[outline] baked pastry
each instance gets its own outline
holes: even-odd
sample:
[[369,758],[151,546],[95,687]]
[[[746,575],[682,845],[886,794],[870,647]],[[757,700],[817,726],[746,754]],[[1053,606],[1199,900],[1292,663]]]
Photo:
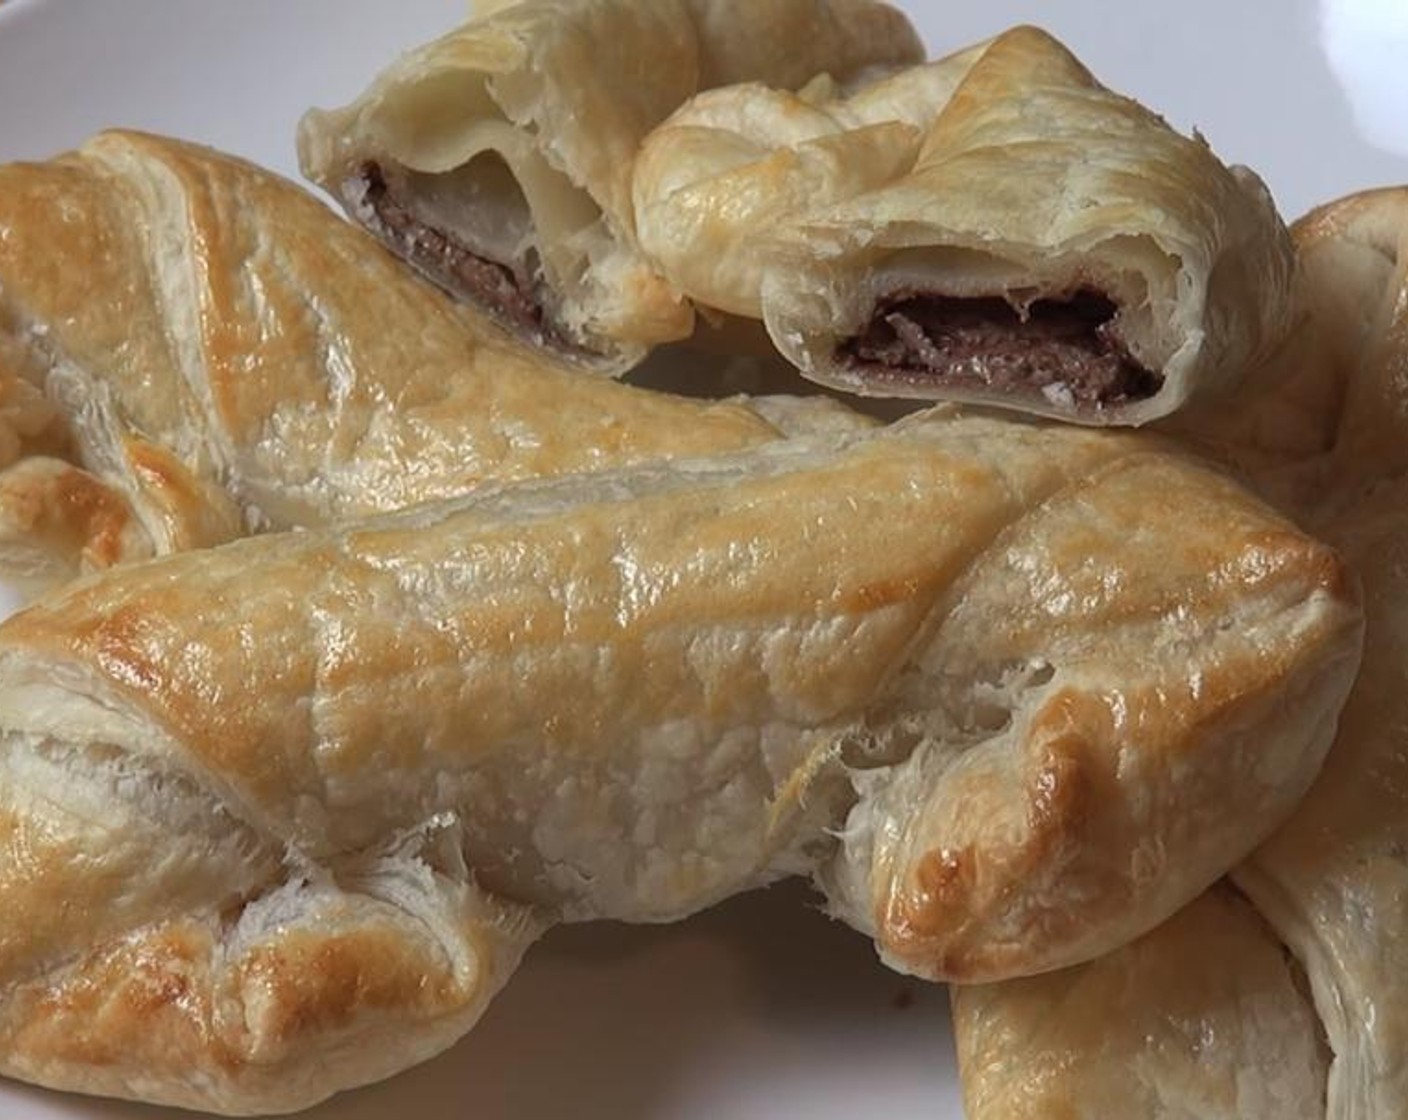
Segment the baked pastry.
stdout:
[[1357,193],[1318,208],[1296,223],[1297,242],[1326,337],[1327,365],[1337,373],[1336,382],[1343,400],[1329,484],[1349,502],[1384,477],[1408,472],[1408,392],[1403,373],[1408,364],[1408,190],[1408,186]]
[[[1186,1003],[1194,981],[1177,962],[1191,955],[1211,974],[1222,971],[1226,949],[1213,929],[1191,917],[1147,940],[1138,972],[1121,955],[1036,984],[961,991],[954,1004],[960,1054],[991,1056],[965,1062],[965,1089],[974,1119],[1025,1115],[1010,1108],[1029,1084],[1033,1102],[1063,1102],[1070,1116],[1169,1116],[1163,1102],[1132,1091],[1131,1067],[1146,1086],[1173,1081],[1190,1092],[1185,1052],[1166,1043],[1171,1033],[1202,1030],[1210,1042],[1197,1060],[1215,1064],[1225,1044],[1240,1052],[1261,1108],[1249,1098],[1226,1098],[1191,1111],[1210,1120],[1300,1114],[1342,1120],[1399,1116],[1408,1111],[1408,985],[1402,980],[1408,953],[1408,744],[1404,670],[1408,660],[1408,484],[1401,449],[1408,408],[1400,376],[1408,351],[1403,325],[1408,191],[1386,190],[1350,196],[1313,212],[1295,225],[1310,311],[1312,353],[1321,364],[1319,387],[1308,393],[1309,377],[1288,378],[1291,399],[1268,398],[1267,422],[1246,428],[1267,446],[1289,435],[1291,447],[1312,432],[1299,489],[1284,488],[1301,518],[1334,544],[1363,581],[1367,625],[1363,662],[1323,771],[1290,820],[1231,874],[1263,919],[1261,957],[1275,944],[1293,953],[1313,995],[1316,1020],[1270,1013],[1285,983],[1260,968],[1234,984],[1211,980],[1193,1013]],[[1313,1093],[1304,1084],[1306,1045],[1324,1037],[1332,1062]],[[1108,1046],[1095,1035],[1101,1024],[1119,1040]],[[1037,991],[1060,999],[1041,1005]],[[1320,431],[1326,423],[1335,430],[1327,442]],[[1108,984],[1122,976],[1118,994]]]
[[[1401,561],[1408,549],[1408,479],[1387,485],[1327,532],[1363,577],[1367,621],[1365,656],[1323,772],[1288,823],[1231,874],[1262,916],[1239,918],[1243,931],[1235,942],[1202,902],[1131,949],[1052,977],[956,992],[955,1029],[970,1120],[1048,1116],[1154,1118],[1185,1114],[1224,1120],[1288,1116],[1356,1120],[1402,1115],[1408,1107],[1408,986],[1403,979],[1408,953],[1408,739],[1402,668],[1408,663],[1408,576]],[[1308,977],[1315,1015],[1309,1017],[1297,1004],[1286,967],[1273,967],[1287,946]],[[1307,1057],[1328,1039],[1329,1073]],[[1241,1079],[1224,1083],[1216,1072],[1225,1066]]]
[[1277,505],[1300,515],[1325,516],[1320,508],[1329,501],[1343,509],[1377,481],[1408,470],[1408,456],[1397,433],[1408,431],[1408,403],[1395,383],[1408,349],[1403,303],[1408,294],[1408,188],[1389,188],[1356,193],[1315,209],[1290,227],[1297,254],[1297,323],[1284,343],[1262,364],[1249,370],[1239,388],[1229,397],[1197,403],[1160,422],[1157,427],[1197,446],[1240,474]]
[[796,88],[825,71],[843,80],[874,67],[904,65],[923,58],[922,44],[902,13],[874,0],[526,0],[490,7],[484,16],[397,60],[355,103],[337,111],[310,111],[299,128],[299,151],[304,172],[342,202],[350,214],[437,283],[482,307],[513,331],[588,368],[618,376],[639,362],[653,344],[689,336],[694,314],[639,252],[635,242],[630,192],[631,166],[642,138],[688,98],[703,89],[752,80]]
[[122,494],[86,471],[62,459],[36,455],[23,458],[0,473],[0,572],[5,588],[22,599],[31,598],[50,587],[90,571],[151,556],[153,540],[134,517]]
[[[895,680],[943,697],[921,720],[904,717],[893,730],[904,760],[869,777],[862,761],[853,779],[863,796],[845,823],[843,847],[818,875],[833,912],[875,937],[882,959],[904,972],[961,982],[1054,969],[1131,940],[1216,878],[1214,850],[1239,846],[1249,824],[1285,816],[1298,798],[1280,799],[1279,783],[1304,781],[1293,759],[1309,740],[1327,744],[1357,657],[1354,623],[1336,641],[1346,655],[1327,690],[1252,686],[1246,655],[1266,655],[1264,610],[1243,598],[1261,561],[1252,556],[1279,533],[1227,518],[1236,489],[1204,469],[1172,470],[1169,456],[1135,457],[1092,477],[1093,490],[1072,485],[1043,499],[1040,513],[1004,527],[995,548],[971,560],[945,603],[919,674],[903,669]],[[1063,457],[1062,440],[1109,457],[1119,445],[1110,434],[1078,436],[1010,423],[993,428],[1002,472],[1033,470],[1029,457]],[[1326,593],[1343,604],[1354,600],[1353,582],[1336,567],[1322,569]],[[1178,519],[1149,515],[1153,492]],[[1196,751],[1219,774],[1183,767]],[[1278,740],[1301,745],[1274,758],[1263,752]],[[1134,744],[1151,755],[1147,771],[1129,756]],[[1144,779],[1179,787],[1154,794]],[[1245,548],[1240,560],[1221,559],[1222,550]]]
[[1333,1058],[1329,1076],[1326,1115],[1333,1120],[1365,1120],[1408,1113],[1408,981],[1404,980],[1408,949],[1408,781],[1408,713],[1403,676],[1408,659],[1408,574],[1402,566],[1408,543],[1408,478],[1384,485],[1327,530],[1354,563],[1364,582],[1367,623],[1364,663],[1345,709],[1328,765],[1290,821],[1235,872],[1237,882],[1304,965]]
[[[741,403],[691,401],[581,377],[547,355],[525,348],[413,276],[369,238],[298,187],[242,161],[168,139],[112,131],[59,160],[0,167],[0,469],[0,562],[9,574],[49,580],[72,569],[227,541],[249,532],[305,527],[453,495],[483,480],[559,474],[656,458],[736,449],[778,436],[778,427]],[[24,461],[39,454],[56,461],[45,467]]]
[[826,73],[796,92],[753,82],[707,91],[690,100],[645,139],[635,164],[632,186],[637,235],[642,248],[672,286],[704,310],[762,320],[762,275],[774,256],[766,244],[799,217],[901,179],[912,170],[928,130],[987,45],[983,43],[943,58],[856,84],[841,84]]
[[765,278],[763,312],[769,331],[783,353],[813,379],[854,391],[996,403],[1086,423],[1141,423],[1177,410],[1196,393],[1227,389],[1280,339],[1290,324],[1292,256],[1289,239],[1265,188],[1250,171],[1224,168],[1202,141],[1185,139],[1140,105],[1102,88],[1060,43],[1033,28],[1019,28],[996,39],[976,62],[931,128],[910,174],[890,185],[804,218]]
[[[681,256],[719,255],[723,262],[672,274],[687,296],[700,270],[717,282],[698,289],[704,301],[727,302],[722,288],[738,288],[737,311],[756,300],[777,347],[809,378],[849,392],[997,404],[1085,423],[1142,423],[1175,411],[1197,394],[1228,388],[1284,335],[1291,321],[1291,241],[1265,188],[1252,172],[1222,165],[1202,140],[1182,137],[1147,109],[1102,87],[1062,44],[1037,28],[1021,27],[909,78],[892,78],[880,93],[818,105],[747,88],[687,109],[647,144],[636,183],[636,204],[656,255],[671,259],[669,241],[682,238]],[[767,198],[797,204],[788,221]],[[742,250],[742,267],[727,259]]]
[[1235,1120],[1323,1120],[1327,1061],[1318,1019],[1295,962],[1257,912],[1229,886],[1218,885],[1141,939],[1083,966],[997,985],[958,986],[952,990],[965,1114],[969,1120],[1172,1120],[1177,1117]]
[[[873,932],[891,962],[931,976],[991,977],[1047,968],[1111,948],[1153,924],[1216,878],[1288,810],[1314,774],[1358,652],[1358,608],[1335,556],[1198,462],[1147,439],[937,412],[883,430],[777,441],[736,455],[495,486],[367,521],[181,553],[80,580],[0,626],[0,1071],[46,1084],[231,1112],[291,1109],[428,1056],[464,1032],[537,931],[553,920],[674,918],[782,874],[818,872],[838,913]],[[1141,520],[1137,512],[1153,487],[1188,516]]]

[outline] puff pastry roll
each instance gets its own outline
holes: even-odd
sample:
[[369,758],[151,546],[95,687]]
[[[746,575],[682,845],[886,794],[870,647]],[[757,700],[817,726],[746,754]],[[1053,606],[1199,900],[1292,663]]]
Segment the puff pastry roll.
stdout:
[[653,344],[689,335],[694,312],[657,273],[635,244],[630,171],[642,137],[691,96],[704,89],[755,79],[794,89],[824,71],[844,80],[870,68],[908,64],[923,58],[922,45],[903,14],[876,0],[558,0],[525,0],[502,6],[395,62],[357,101],[338,111],[310,111],[299,128],[299,150],[304,172],[340,200],[350,214],[438,284],[482,307],[518,334],[593,369],[617,376],[636,364]]
[[1086,965],[998,985],[957,986],[952,991],[960,1076],[967,1120],[1182,1120],[1323,1120],[1327,1062],[1318,1019],[1296,964],[1259,914],[1226,885],[1215,887],[1146,936]]
[[[778,436],[778,428],[742,404],[692,401],[588,379],[517,343],[414,277],[370,238],[291,183],[237,160],[168,139],[108,132],[60,160],[0,167],[0,468],[0,563],[15,571],[59,571],[220,542],[248,532],[310,526],[453,495],[485,479],[551,475],[668,456],[733,450]],[[67,460],[71,469],[20,468],[28,456]],[[59,518],[66,527],[51,533],[25,530]]]
[[[1115,947],[1200,892],[1282,817],[1313,777],[1357,656],[1359,611],[1335,557],[1217,474],[1151,441],[936,413],[878,432],[783,440],[735,455],[496,486],[367,521],[181,553],[81,580],[0,626],[1,911],[9,916],[0,945],[0,1070],[42,1083],[230,1111],[290,1108],[429,1054],[467,1026],[530,937],[549,920],[674,918],[782,874],[820,872],[836,911],[874,934],[893,963],[935,976],[999,976],[1045,968]],[[1130,516],[1153,486],[1189,513],[1177,525]]]
[[[738,104],[717,128],[683,128],[687,167],[641,183],[636,205],[646,215],[660,194],[683,199],[684,218],[663,216],[661,238],[706,227],[724,252],[740,244],[756,259],[740,271],[761,273],[761,313],[778,348],[812,380],[856,393],[981,402],[1092,424],[1141,423],[1169,414],[1199,393],[1228,388],[1284,335],[1291,321],[1292,249],[1266,188],[1251,172],[1222,165],[1201,140],[1184,138],[1140,105],[1103,88],[1059,42],[1034,28],[1016,28],[951,68],[964,74],[916,145],[905,123],[864,127],[814,140],[805,126],[795,135],[778,122],[775,98],[759,101],[760,125]],[[765,205],[731,209],[733,197],[752,193],[821,198],[783,222]],[[733,214],[764,216],[764,228],[731,227]],[[755,131],[782,151],[759,156]],[[721,179],[717,192],[707,182],[711,163]]]

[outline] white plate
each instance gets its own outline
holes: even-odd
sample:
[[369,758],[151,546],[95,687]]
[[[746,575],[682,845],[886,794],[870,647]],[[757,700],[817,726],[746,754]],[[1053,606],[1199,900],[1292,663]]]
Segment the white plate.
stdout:
[[[787,886],[734,902],[677,927],[646,929],[604,925],[555,931],[537,948],[480,1025],[448,1054],[383,1085],[344,1096],[310,1115],[355,1120],[401,1116],[427,1120],[544,1120],[569,1115],[580,1120],[775,1120],[782,1117],[958,1120],[960,1112],[943,991],[883,971],[865,941],[815,913],[805,889]],[[1408,84],[1399,75],[1408,50],[1408,2],[1399,0],[1131,0],[1117,7],[1100,0],[911,0],[908,7],[937,52],[983,37],[1013,22],[1041,22],[1068,42],[1107,83],[1142,99],[1184,130],[1198,126],[1224,158],[1260,169],[1287,215],[1360,187],[1408,180]],[[399,0],[393,5],[342,0],[243,0],[236,4],[163,0],[10,0],[0,5],[0,160],[47,157],[107,125],[139,127],[205,141],[295,175],[291,130],[302,108],[349,99],[394,53],[450,27],[464,11],[462,0]],[[8,1120],[155,1120],[160,1110],[66,1096],[0,1082],[0,1116]]]

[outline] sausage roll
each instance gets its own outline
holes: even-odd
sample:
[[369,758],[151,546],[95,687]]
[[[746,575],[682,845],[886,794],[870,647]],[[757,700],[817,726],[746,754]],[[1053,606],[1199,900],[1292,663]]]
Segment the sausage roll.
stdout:
[[[1138,935],[1214,881],[1284,815],[1315,774],[1359,649],[1359,608],[1335,556],[1220,476],[1161,443],[936,412],[878,432],[809,436],[727,456],[500,485],[379,518],[176,554],[82,579],[0,625],[0,1071],[45,1084],[230,1112],[292,1109],[428,1056],[465,1031],[534,935],[552,920],[675,918],[781,874],[818,872],[836,911],[874,935],[893,964],[936,977],[1001,977],[1072,963]],[[1188,514],[1177,522],[1138,516],[1153,489]]]
[[755,79],[791,89],[826,71],[843,80],[873,67],[904,65],[923,57],[917,34],[898,11],[876,0],[587,0],[528,0],[501,6],[397,61],[355,102],[341,110],[309,112],[299,130],[302,168],[397,253],[448,290],[477,304],[520,335],[598,371],[619,376],[641,360],[651,345],[689,335],[694,313],[638,251],[630,195],[631,169],[641,138],[691,96],[704,89]]
[[[1051,1115],[1041,1109],[1059,1100],[1070,1117],[1160,1118],[1191,1114],[1218,1120],[1300,1115],[1317,1120],[1378,1120],[1408,1111],[1408,780],[1408,703],[1403,682],[1408,646],[1408,479],[1384,487],[1327,531],[1363,577],[1367,626],[1364,659],[1323,772],[1287,824],[1231,874],[1267,923],[1258,933],[1248,924],[1241,949],[1231,946],[1215,921],[1190,911],[1131,951],[1027,984],[1000,984],[957,993],[954,1026],[963,1062],[964,1091],[973,1120]],[[1284,943],[1307,975],[1316,1013],[1312,1020],[1294,1006],[1286,975],[1267,971]],[[1231,1063],[1242,1078],[1193,1109],[1187,1104],[1220,1084],[1210,1073]],[[1331,1057],[1328,1074],[1307,1081],[1316,1067],[1305,1055],[1323,1034]]]

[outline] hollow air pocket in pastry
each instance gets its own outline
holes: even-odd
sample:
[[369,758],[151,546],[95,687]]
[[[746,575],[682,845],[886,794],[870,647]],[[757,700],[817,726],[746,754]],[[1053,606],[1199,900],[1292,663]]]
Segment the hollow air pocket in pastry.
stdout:
[[689,335],[694,313],[656,273],[635,244],[630,194],[631,167],[641,139],[700,89],[759,79],[786,88],[801,86],[823,71],[844,79],[873,67],[907,64],[922,58],[922,45],[902,13],[874,0],[525,0],[495,9],[396,61],[355,103],[336,111],[310,111],[299,128],[299,151],[304,172],[340,200],[351,215],[441,286],[478,304],[511,329],[588,367],[618,376],[640,361],[652,345]]
[[114,131],[55,161],[0,166],[0,562],[7,574],[43,584],[84,567],[215,543],[249,532],[305,527],[449,496],[484,480],[566,473],[668,456],[732,450],[774,438],[812,404],[769,402],[762,413],[735,403],[690,401],[582,376],[503,336],[490,324],[411,275],[376,243],[295,185],[239,160],[169,139]]
[[[229,1111],[290,1109],[427,1056],[463,1033],[534,933],[553,920],[675,918],[781,874],[818,872],[835,911],[873,934],[892,963],[932,976],[995,977],[1040,970],[1115,947],[1202,890],[1279,820],[1312,778],[1358,651],[1358,608],[1335,557],[1217,474],[1160,443],[937,412],[873,434],[797,438],[730,456],[507,484],[369,520],[168,556],[81,580],[0,626],[0,1070],[46,1084]],[[1176,523],[1136,515],[1154,489],[1187,513]]]
[[1266,189],[1251,171],[1223,166],[1200,139],[1183,138],[1147,109],[1100,86],[1062,45],[1036,28],[1017,28],[986,46],[925,135],[911,169],[891,182],[818,210],[803,209],[763,247],[762,314],[778,349],[814,381],[858,393],[981,402],[1092,424],[1138,424],[1169,414],[1197,395],[1228,389],[1283,336],[1291,323],[1293,258],[1290,240]]

